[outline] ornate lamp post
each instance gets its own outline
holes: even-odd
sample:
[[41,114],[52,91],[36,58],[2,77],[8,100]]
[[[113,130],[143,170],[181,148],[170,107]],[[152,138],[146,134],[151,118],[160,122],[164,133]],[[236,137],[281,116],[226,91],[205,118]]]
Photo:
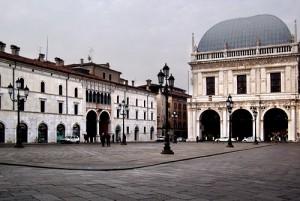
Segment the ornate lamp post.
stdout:
[[17,102],[17,138],[15,147],[18,148],[22,148],[24,147],[22,143],[22,138],[20,131],[20,103],[21,97],[24,101],[24,102],[26,101],[29,94],[29,89],[27,86],[22,90],[24,90],[24,94],[22,97],[20,94],[20,90],[22,86],[21,80],[18,78],[16,81],[17,99],[15,99],[13,93],[14,95],[15,88],[12,86],[11,82],[8,87],[8,92],[10,96],[10,98],[13,102]]
[[[161,154],[173,154],[175,153],[171,150],[170,143],[170,139],[168,131],[169,124],[168,121],[168,99],[169,93],[174,86],[174,78],[171,73],[171,75],[169,75],[169,68],[166,63],[162,69],[163,70],[158,73],[158,79],[160,87],[162,90],[165,96],[165,139],[164,148]],[[163,85],[164,83],[164,87]]]
[[252,108],[254,120],[254,144],[257,145],[258,143],[256,133],[256,122],[258,111],[257,113],[257,108],[255,107]]
[[124,127],[125,127],[124,123],[124,119],[127,114],[127,111],[129,111],[128,105],[125,102],[125,100],[123,100],[122,103],[119,104],[117,109],[119,110],[121,115],[122,115],[123,125],[122,143],[120,144],[125,145],[127,145],[125,132],[124,131]]
[[233,148],[234,147],[232,143],[231,136],[232,138],[232,116],[231,114],[233,106],[233,103],[231,95],[229,93],[229,95],[226,101],[226,105],[229,115],[229,136],[228,143],[227,147]]
[[176,111],[173,111],[172,115],[171,113],[171,116],[173,120],[173,134],[174,142],[177,143],[177,136],[175,134],[175,130],[176,120],[178,117],[178,115]]

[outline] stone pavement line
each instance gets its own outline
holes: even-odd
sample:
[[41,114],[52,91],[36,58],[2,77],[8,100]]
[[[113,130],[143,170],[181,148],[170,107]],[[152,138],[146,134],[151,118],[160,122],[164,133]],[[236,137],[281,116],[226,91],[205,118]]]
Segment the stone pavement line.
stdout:
[[270,144],[266,145],[258,146],[253,147],[235,150],[220,152],[198,156],[189,157],[185,158],[172,160],[168,161],[159,162],[151,164],[143,165],[137,165],[129,167],[105,168],[78,168],[60,167],[44,166],[40,165],[24,164],[18,163],[14,163],[0,162],[0,165],[13,166],[25,167],[36,168],[45,169],[64,170],[68,170],[89,171],[118,171],[131,170],[144,168],[168,164],[185,161],[197,159],[210,157],[227,154],[255,149],[262,148],[270,146],[273,146]]

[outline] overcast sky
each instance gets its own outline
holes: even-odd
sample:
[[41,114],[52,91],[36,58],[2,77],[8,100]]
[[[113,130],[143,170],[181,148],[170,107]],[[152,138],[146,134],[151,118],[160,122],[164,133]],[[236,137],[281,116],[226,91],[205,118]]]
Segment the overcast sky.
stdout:
[[[261,14],[272,14],[282,19],[294,34],[294,19],[300,21],[300,0],[193,0],[47,0],[17,0],[13,1],[5,0],[0,0],[0,40],[8,45],[5,51],[9,51],[9,45],[14,44],[21,48],[20,54],[25,57],[36,58],[40,51],[45,54],[47,37],[48,35],[48,59],[53,61],[56,56],[64,59],[66,64],[79,63],[81,57],[86,60],[90,53],[95,63],[110,63],[112,69],[122,71],[122,77],[129,80],[134,80],[139,84],[144,84],[146,79],[151,79],[157,84],[157,74],[166,61],[175,78],[175,86],[188,89],[188,76],[191,47],[191,36],[194,31],[197,44],[208,29],[220,21],[240,17],[246,17]],[[300,27],[298,25],[298,39]]]

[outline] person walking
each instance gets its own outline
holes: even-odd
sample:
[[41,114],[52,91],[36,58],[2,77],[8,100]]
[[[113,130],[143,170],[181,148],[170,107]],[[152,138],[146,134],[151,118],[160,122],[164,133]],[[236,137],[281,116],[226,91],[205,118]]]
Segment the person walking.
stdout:
[[110,139],[111,137],[109,133],[104,134],[106,135],[106,141],[108,148],[110,145]]

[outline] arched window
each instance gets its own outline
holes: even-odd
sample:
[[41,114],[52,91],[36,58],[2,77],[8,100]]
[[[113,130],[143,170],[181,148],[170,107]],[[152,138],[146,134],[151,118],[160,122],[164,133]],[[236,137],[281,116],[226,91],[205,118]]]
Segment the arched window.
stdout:
[[89,102],[89,93],[87,89],[86,92],[86,102]]
[[45,84],[42,80],[41,85],[41,90],[40,88],[41,92],[41,93],[45,93]]
[[111,104],[111,96],[112,95],[108,94],[108,103],[106,104]]
[[62,95],[63,94],[63,90],[62,85],[59,85],[59,95]]
[[41,123],[38,128],[38,143],[47,143],[48,141],[48,129],[46,124],[42,123]]
[[100,98],[100,102],[102,105],[104,101],[103,100],[103,93],[101,93]]
[[65,136],[65,126],[63,124],[59,124],[57,127],[57,143],[60,143]]
[[89,102],[92,102],[93,96],[93,95],[92,91],[89,91]]
[[74,90],[74,95],[77,99],[78,95],[78,89],[76,87]]
[[107,94],[105,92],[104,99],[104,104],[107,104]]
[[74,136],[78,136],[80,139],[80,126],[76,123],[73,127],[73,131],[72,135]]
[[96,103],[96,100],[97,96],[96,98],[97,95],[95,91],[93,93],[93,102]]

